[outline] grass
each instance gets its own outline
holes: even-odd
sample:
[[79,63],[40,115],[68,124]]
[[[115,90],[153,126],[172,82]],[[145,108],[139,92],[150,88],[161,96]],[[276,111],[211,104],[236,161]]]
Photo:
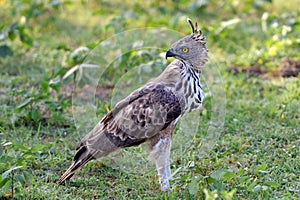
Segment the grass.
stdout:
[[[54,1],[32,1],[28,2],[0,1],[1,9],[0,35],[4,33],[6,37],[0,41],[1,50],[0,65],[1,72],[0,87],[0,136],[1,140],[0,157],[0,198],[7,199],[12,197],[19,199],[206,199],[245,199],[300,199],[300,161],[299,157],[300,135],[299,119],[300,91],[300,77],[283,78],[274,74],[278,73],[283,58],[300,60],[299,49],[299,11],[293,7],[284,9],[281,5],[287,5],[282,1],[248,1],[244,4],[233,1],[225,3],[214,1],[200,5],[198,1],[191,2],[185,1],[155,1],[144,3],[124,0],[115,2],[101,1],[64,2],[56,5]],[[72,57],[71,53],[80,46],[95,47],[98,43],[122,31],[134,28],[153,27],[166,27],[185,34],[190,32],[185,21],[186,16],[198,21],[206,36],[212,64],[218,66],[226,99],[220,99],[226,106],[224,127],[214,140],[215,144],[204,156],[199,156],[203,152],[199,146],[199,141],[208,131],[209,122],[212,118],[213,97],[207,97],[204,103],[204,109],[200,111],[200,127],[194,139],[191,135],[189,141],[185,139],[184,149],[172,149],[175,153],[172,158],[173,190],[168,193],[161,193],[154,167],[139,157],[144,154],[143,148],[139,147],[128,151],[129,157],[117,162],[126,164],[130,172],[114,169],[108,160],[90,162],[64,186],[57,186],[56,182],[62,173],[69,165],[76,148],[77,142],[85,133],[76,130],[76,124],[73,120],[70,90],[73,86],[73,73],[66,79],[62,78],[68,70],[82,62],[83,56]],[[95,93],[100,96],[96,101],[96,111],[98,118],[102,117],[111,106],[110,99],[114,93],[113,87],[124,73],[141,64],[157,61],[155,67],[164,67],[167,63],[159,55],[163,50],[126,53],[121,59],[120,65],[116,60],[105,73],[102,85]],[[242,73],[235,75],[227,71],[227,67],[232,66],[244,67],[258,65],[267,72],[267,75],[255,77]],[[3,46],[9,48],[13,55],[4,55]],[[93,120],[87,120],[86,132],[93,124]],[[206,67],[204,74],[208,76],[212,70]],[[195,130],[189,128],[190,135],[194,134]],[[18,27],[12,26],[18,21]],[[179,129],[176,134],[182,134]]]

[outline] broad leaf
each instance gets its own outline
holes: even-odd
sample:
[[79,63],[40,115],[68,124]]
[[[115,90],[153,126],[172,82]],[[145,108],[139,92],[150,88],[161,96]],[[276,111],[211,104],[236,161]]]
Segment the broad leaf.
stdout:
[[24,167],[22,166],[15,166],[17,167],[13,167],[6,171],[2,174],[2,179],[5,179],[11,172],[15,170]]
[[31,97],[27,99],[17,106],[17,109],[20,109],[25,107],[33,101],[33,98]]
[[13,55],[13,51],[6,45],[1,45],[0,48],[0,57],[3,57],[4,58],[8,56],[12,56]]

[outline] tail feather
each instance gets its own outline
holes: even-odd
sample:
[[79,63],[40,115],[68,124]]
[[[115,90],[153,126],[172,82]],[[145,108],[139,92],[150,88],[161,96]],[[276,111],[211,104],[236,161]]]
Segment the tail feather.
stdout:
[[76,154],[71,165],[67,171],[62,175],[58,182],[59,185],[63,184],[64,182],[72,177],[76,171],[77,171],[88,162],[91,160],[95,159],[95,154],[89,151],[86,146],[82,146],[78,152]]

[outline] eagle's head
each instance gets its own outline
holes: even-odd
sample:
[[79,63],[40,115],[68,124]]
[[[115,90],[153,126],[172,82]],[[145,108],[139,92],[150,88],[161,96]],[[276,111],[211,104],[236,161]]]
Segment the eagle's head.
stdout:
[[188,35],[171,45],[171,48],[167,51],[166,56],[166,58],[171,57],[176,57],[174,58],[184,61],[182,62],[187,62],[192,65],[195,69],[199,69],[203,68],[205,64],[208,60],[208,51],[206,47],[206,44],[205,39],[202,34],[202,31],[198,29],[197,22],[195,24],[195,28],[192,22],[189,18],[187,18],[187,22],[191,25],[192,30],[192,34]]

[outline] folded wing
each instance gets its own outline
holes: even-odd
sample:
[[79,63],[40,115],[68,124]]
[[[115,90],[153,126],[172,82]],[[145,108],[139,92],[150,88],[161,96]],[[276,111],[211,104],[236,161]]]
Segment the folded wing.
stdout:
[[114,149],[113,146],[117,147],[117,148],[137,145],[156,135],[159,131],[164,129],[174,120],[179,117],[181,113],[181,109],[179,101],[175,94],[162,84],[149,84],[144,87],[135,91],[125,99],[117,104],[115,108],[105,116],[89,134],[80,141],[78,149],[82,146],[86,146],[90,149],[104,151],[110,151]]

